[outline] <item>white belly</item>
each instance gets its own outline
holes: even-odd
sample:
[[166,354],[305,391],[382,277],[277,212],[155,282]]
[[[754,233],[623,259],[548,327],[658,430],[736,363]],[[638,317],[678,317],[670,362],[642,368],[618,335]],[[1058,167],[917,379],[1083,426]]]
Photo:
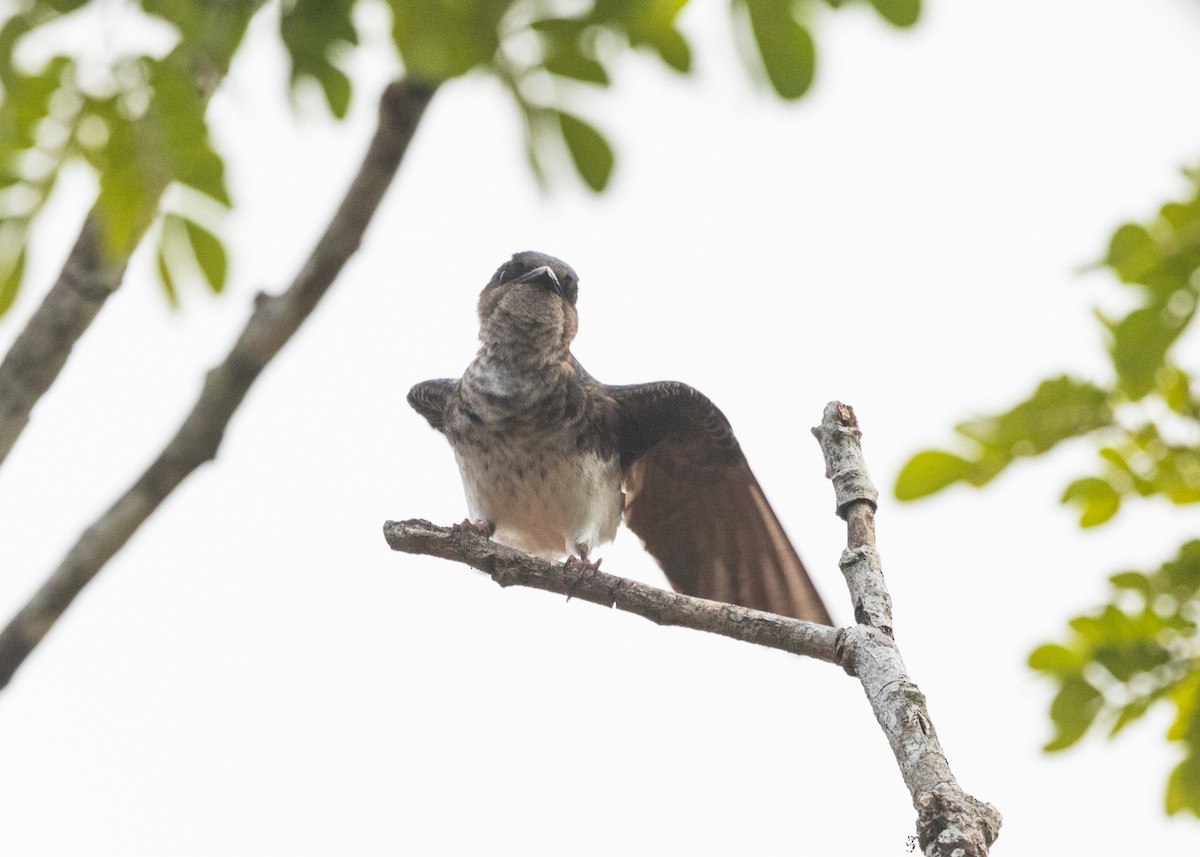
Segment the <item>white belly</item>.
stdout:
[[505,443],[484,451],[477,448],[455,449],[471,519],[491,522],[496,528],[494,536],[500,542],[546,558],[585,554],[614,538],[624,505],[618,459],[605,460],[593,453],[573,452],[569,457],[558,450],[516,450]]

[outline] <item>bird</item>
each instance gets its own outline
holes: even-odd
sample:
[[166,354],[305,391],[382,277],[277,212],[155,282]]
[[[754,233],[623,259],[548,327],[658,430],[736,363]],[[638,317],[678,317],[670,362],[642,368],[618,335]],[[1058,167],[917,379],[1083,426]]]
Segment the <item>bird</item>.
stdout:
[[569,264],[541,252],[523,251],[502,264],[481,291],[477,304],[480,350],[459,379],[432,379],[412,386],[407,402],[449,441],[461,474],[469,517],[457,526],[530,553],[585,570],[600,567],[594,551],[614,539],[621,518],[661,567],[671,585],[679,592],[832,626],[833,620],[753,473],[726,417],[711,400],[689,385],[674,381],[609,386],[592,377],[569,350],[578,328],[578,276]]

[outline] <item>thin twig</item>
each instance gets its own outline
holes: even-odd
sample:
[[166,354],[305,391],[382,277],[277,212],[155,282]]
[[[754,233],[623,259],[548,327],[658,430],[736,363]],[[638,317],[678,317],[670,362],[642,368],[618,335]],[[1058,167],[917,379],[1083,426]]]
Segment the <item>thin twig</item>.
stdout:
[[490,575],[498,585],[531,587],[639,615],[661,625],[670,625],[705,631],[834,663],[837,630],[831,627],[677,593],[599,571],[581,571],[567,567],[565,563],[544,560],[472,534],[437,526],[421,519],[384,523],[385,540],[395,550],[438,557],[466,564]]
[[926,857],[984,857],[1000,832],[1001,818],[996,808],[965,793],[955,780],[928,713],[925,697],[910,679],[892,633],[891,600],[885,584],[875,544],[874,517],[878,496],[868,476],[861,448],[861,433],[851,407],[833,401],[826,407],[821,427],[812,429],[825,455],[827,475],[834,483],[838,514],[847,521],[848,545],[840,563],[849,588],[859,624],[843,632],[838,641],[838,663],[858,677],[878,721],[888,739],[918,814],[918,840]]
[[255,379],[304,321],[357,248],[379,202],[396,171],[435,89],[424,83],[402,81],[389,85],[382,96],[377,130],[357,174],[328,227],[290,287],[278,296],[259,295],[249,321],[224,361],[209,372],[195,406],[160,455],[126,493],[83,533],[66,557],[40,589],[0,633],[0,688],[6,686],[12,675],[84,587],[177,486],[201,464],[214,458],[228,423]]

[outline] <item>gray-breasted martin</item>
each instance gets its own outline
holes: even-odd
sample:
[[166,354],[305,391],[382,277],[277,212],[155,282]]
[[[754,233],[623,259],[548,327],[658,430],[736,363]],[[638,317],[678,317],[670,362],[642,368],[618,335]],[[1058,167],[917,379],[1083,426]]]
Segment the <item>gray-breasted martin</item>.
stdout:
[[549,558],[567,556],[569,564],[597,567],[589,559],[596,547],[613,539],[622,514],[679,592],[827,624],[833,621],[751,471],[725,416],[708,398],[688,385],[670,381],[621,386],[603,385],[587,373],[569,350],[577,329],[578,276],[567,263],[539,252],[520,252],[500,267],[483,290],[478,303],[480,350],[460,380],[440,379],[417,383],[408,394],[409,404],[450,441],[460,469],[469,512],[468,525],[514,547]]

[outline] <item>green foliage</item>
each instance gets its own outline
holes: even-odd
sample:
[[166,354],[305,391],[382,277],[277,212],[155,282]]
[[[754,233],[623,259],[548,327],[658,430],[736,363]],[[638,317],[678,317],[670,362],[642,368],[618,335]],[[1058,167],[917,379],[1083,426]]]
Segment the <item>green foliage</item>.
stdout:
[[926,496],[960,480],[977,487],[986,484],[1017,458],[1043,454],[1061,442],[1111,425],[1113,418],[1108,392],[1093,384],[1064,376],[1043,382],[1028,399],[1004,413],[963,423],[955,428],[958,433],[973,444],[972,456],[967,458],[940,451],[925,451],[914,456],[903,468],[897,479],[895,494],[901,500],[911,500]]
[[[1124,224],[1113,233],[1103,262],[1135,300],[1121,317],[1097,316],[1105,332],[1113,373],[1106,387],[1063,378],[1044,382],[1030,398],[1001,415],[960,425],[956,431],[972,444],[968,456],[930,450],[916,454],[901,471],[895,487],[897,498],[907,500],[931,494],[959,481],[982,486],[1020,456],[1041,455],[1067,439],[1088,436],[1097,449],[1099,472],[1073,480],[1060,499],[1078,509],[1081,527],[1095,527],[1112,519],[1127,499],[1156,497],[1177,505],[1200,503],[1200,405],[1186,370],[1172,361],[1173,350],[1194,316],[1200,285],[1200,173],[1192,173],[1190,197],[1164,205],[1150,224]],[[1167,737],[1183,746],[1183,759],[1167,780],[1166,811],[1200,813],[1200,641],[1195,630],[1200,613],[1200,540],[1183,545],[1177,558],[1151,573],[1128,571],[1111,576],[1112,598],[1102,609],[1070,620],[1067,640],[1038,647],[1029,658],[1030,667],[1051,677],[1058,687],[1049,712],[1056,736],[1044,748],[1053,752],[1073,745],[1098,721],[1106,721],[1113,736],[1157,703],[1175,705],[1177,717]]]
[[907,27],[913,25],[918,19],[920,12],[920,0],[870,0],[871,4],[881,16],[894,25],[900,27]]
[[[261,0],[142,0],[121,6],[123,14],[158,17],[176,29],[178,42],[165,57],[136,53],[113,58],[109,73],[81,78],[79,56],[57,55],[39,69],[19,69],[12,60],[18,44],[49,23],[100,0],[24,0],[0,18],[0,315],[14,301],[20,286],[29,235],[64,166],[75,159],[88,163],[98,174],[100,192],[94,212],[100,222],[106,252],[117,262],[126,261],[147,232],[154,236],[156,268],[169,301],[176,303],[182,274],[199,271],[210,288],[219,291],[227,275],[227,255],[218,234],[198,226],[196,200],[209,212],[231,205],[221,157],[212,146],[204,116],[207,100],[226,70]],[[384,0],[392,16],[391,36],[407,74],[436,84],[475,72],[495,76],[510,92],[524,120],[527,156],[536,177],[544,183],[548,163],[567,160],[590,190],[602,192],[613,175],[615,154],[603,131],[568,107],[581,86],[607,88],[621,47],[647,51],[676,73],[690,72],[693,52],[676,23],[688,0],[592,0],[568,5],[535,0]],[[316,84],[334,118],[346,116],[354,90],[342,62],[359,43],[354,0],[281,0],[278,31],[290,65],[289,95],[306,83]],[[734,11],[751,22],[758,60],[778,95],[792,100],[808,90],[815,71],[815,47],[808,19],[818,0],[734,0]],[[883,19],[902,27],[913,23],[919,13],[919,0],[869,0]],[[164,211],[161,199],[180,201]]]
[[[201,0],[143,0],[143,9],[176,25],[181,40],[164,58],[135,54],[115,57],[107,75],[91,74],[85,85],[78,56],[54,55],[41,69],[25,70],[14,64],[12,56],[19,42],[46,24],[86,4],[82,2],[26,2],[0,26],[0,176],[6,187],[0,201],[0,313],[9,306],[18,292],[29,235],[66,163],[79,159],[96,169],[100,188],[94,212],[99,222],[104,251],[115,260],[126,260],[159,213],[159,199],[172,184],[187,190],[191,198],[204,197],[221,208],[230,204],[223,163],[212,147],[204,116],[208,92],[197,83],[197,75],[223,71],[245,30],[254,3],[206,3]],[[173,296],[173,283],[163,279],[164,288]]]
[[[735,14],[747,21],[752,39],[741,46],[748,65],[761,69],[776,94],[785,99],[798,99],[808,91],[816,75],[817,55],[811,24],[815,17],[816,0],[733,0]],[[888,22],[898,27],[908,27],[916,23],[920,13],[920,0],[868,0],[875,11]],[[845,5],[848,0],[825,0],[827,5],[836,9]],[[750,41],[754,44],[753,52],[746,50]]]
[[562,134],[576,168],[592,190],[600,192],[607,184],[613,164],[613,154],[611,148],[603,136],[594,128],[582,120],[569,114],[559,111],[558,117]]
[[176,283],[182,278],[199,276],[215,294],[223,290],[227,275],[227,259],[224,247],[214,234],[193,220],[169,213],[162,217],[156,257],[156,265],[168,297],[172,304],[178,303]]
[[1200,268],[1200,193],[1184,202],[1164,205],[1155,221],[1146,226],[1129,224],[1121,227],[1113,235],[1105,261],[1123,283],[1131,286],[1137,294],[1139,305],[1123,317],[1114,319],[1098,315],[1109,334],[1109,349],[1122,391],[1134,401],[1158,391],[1161,373],[1179,373],[1167,361],[1167,354],[1194,315],[1197,301],[1196,271]]
[[795,7],[788,3],[781,3],[776,0],[743,0],[767,77],[777,93],[785,99],[796,99],[803,95],[811,85],[815,72],[816,54],[814,41],[809,31],[795,18]]
[[899,499],[910,500],[931,494],[956,482],[983,486],[1019,457],[1044,454],[1063,441],[1087,435],[1096,444],[1100,471],[1074,481],[1064,490],[1062,501],[1079,509],[1081,527],[1097,526],[1114,517],[1126,497],[1161,497],[1176,505],[1200,503],[1200,450],[1190,441],[1200,430],[1200,400],[1192,390],[1190,374],[1171,360],[1172,349],[1194,316],[1200,287],[1200,174],[1192,174],[1193,194],[1186,201],[1164,205],[1152,224],[1122,226],[1113,234],[1104,262],[1139,301],[1120,318],[1099,317],[1108,337],[1108,350],[1113,368],[1113,380],[1104,386],[1063,377],[1043,382],[1030,398],[999,415],[958,425],[957,432],[970,443],[966,454],[927,451],[916,454],[902,469],[894,489]]
[[353,0],[292,0],[281,5],[280,34],[291,64],[290,83],[293,90],[305,79],[313,81],[321,88],[331,113],[339,119],[344,118],[349,108],[351,93],[351,79],[335,64],[339,54],[358,44],[358,35],[352,19]]
[[[612,77],[609,67],[615,57],[610,48],[617,43],[651,51],[671,69],[684,74],[691,69],[691,50],[675,22],[687,0],[598,0],[575,17],[563,17],[532,3],[515,2],[503,22],[508,25],[495,53],[489,58],[486,68],[506,85],[524,119],[527,158],[536,177],[544,184],[547,164],[558,150],[565,149],[574,168],[590,189],[600,193],[609,183],[615,160],[612,146],[600,130],[564,108],[577,85],[609,87]],[[522,21],[527,22],[523,28],[513,23]],[[523,48],[536,47],[532,53]]]
[[1098,720],[1106,725],[1110,737],[1141,717],[1158,702],[1175,706],[1175,717],[1166,737],[1181,744],[1185,755],[1168,779],[1166,800],[1167,812],[1188,811],[1200,817],[1200,714],[1200,638],[1197,634],[1197,620],[1200,615],[1200,540],[1184,544],[1177,557],[1150,573],[1130,571],[1111,576],[1112,600],[1098,610],[1070,619],[1067,639],[1042,645],[1029,655],[1029,667],[1047,676],[1058,686],[1049,711],[1055,734],[1044,750],[1053,752],[1075,745]]

